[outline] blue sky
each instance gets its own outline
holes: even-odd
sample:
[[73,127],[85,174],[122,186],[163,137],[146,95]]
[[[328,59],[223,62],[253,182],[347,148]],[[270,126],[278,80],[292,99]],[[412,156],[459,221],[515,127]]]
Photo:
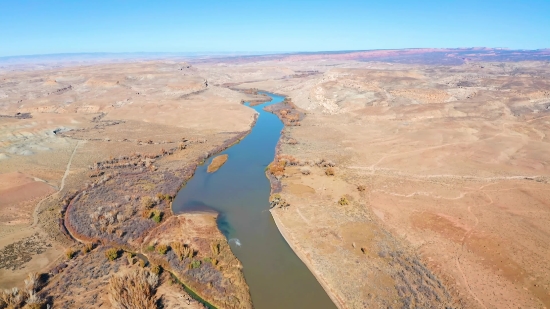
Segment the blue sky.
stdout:
[[234,52],[238,51],[259,52],[348,50],[435,47],[505,47],[517,49],[550,48],[550,0],[484,1],[444,1],[326,1],[322,0],[310,1],[289,0],[269,1],[220,1],[214,0],[174,1],[102,0],[86,1],[52,1],[0,0],[0,56],[60,53],[105,52]]

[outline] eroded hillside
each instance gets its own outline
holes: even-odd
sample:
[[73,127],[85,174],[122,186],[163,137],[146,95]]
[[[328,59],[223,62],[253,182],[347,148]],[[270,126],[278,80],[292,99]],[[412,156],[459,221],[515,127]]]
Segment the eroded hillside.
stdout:
[[276,207],[272,212],[281,230],[291,244],[344,308],[388,306],[395,307],[444,307],[485,308],[546,307],[550,305],[549,248],[547,222],[550,214],[548,188],[550,150],[548,136],[550,128],[550,67],[548,62],[470,62],[457,66],[437,66],[327,60],[322,62],[289,60],[280,64],[293,70],[316,72],[305,76],[292,76],[257,82],[245,74],[234,75],[243,82],[239,87],[264,89],[288,95],[294,104],[307,115],[298,126],[286,126],[279,152],[283,156],[282,190],[279,194],[287,207]]

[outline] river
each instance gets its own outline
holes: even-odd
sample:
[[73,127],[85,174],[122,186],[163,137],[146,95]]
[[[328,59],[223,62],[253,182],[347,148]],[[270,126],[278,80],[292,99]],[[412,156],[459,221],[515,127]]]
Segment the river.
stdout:
[[254,308],[259,309],[302,308],[335,309],[334,304],[309,270],[293,251],[278,230],[269,211],[270,182],[265,175],[265,168],[274,158],[275,150],[283,125],[277,116],[263,110],[265,106],[281,102],[285,97],[269,94],[273,101],[252,107],[259,113],[256,124],[248,135],[240,142],[220,153],[229,155],[228,160],[217,172],[210,174],[205,171],[213,158],[208,159],[204,164],[198,167],[195,174],[179,192],[173,204],[173,210],[175,214],[203,210],[215,210],[220,214],[218,218],[218,227],[227,238],[234,254],[241,261],[245,278],[250,290]]

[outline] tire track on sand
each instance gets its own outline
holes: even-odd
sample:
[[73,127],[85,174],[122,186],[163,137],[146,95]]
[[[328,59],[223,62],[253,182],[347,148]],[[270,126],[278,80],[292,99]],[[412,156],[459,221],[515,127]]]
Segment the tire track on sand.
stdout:
[[61,181],[61,184],[58,190],[39,201],[35,207],[33,214],[33,222],[31,226],[31,228],[35,228],[37,226],[38,222],[38,216],[39,210],[43,202],[54,195],[57,194],[62,191],[65,185],[65,180],[69,173],[71,164],[77,149],[81,141],[77,141],[66,167],[64,174]]

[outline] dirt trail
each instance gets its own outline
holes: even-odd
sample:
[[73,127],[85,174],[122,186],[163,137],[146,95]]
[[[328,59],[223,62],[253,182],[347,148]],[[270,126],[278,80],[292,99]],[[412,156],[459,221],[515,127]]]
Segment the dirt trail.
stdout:
[[493,136],[482,139],[477,140],[473,142],[468,141],[460,142],[448,143],[440,145],[432,146],[413,150],[409,151],[390,154],[385,155],[381,158],[375,163],[369,167],[374,174],[375,168],[375,167],[387,158],[389,157],[400,156],[407,154],[416,153],[443,148],[450,146],[454,146],[463,144],[467,144],[476,143],[484,141],[495,138],[498,136],[502,135],[504,133],[498,133]]
[[[461,246],[460,251],[457,255],[455,259],[457,267],[458,270],[461,275],[468,292],[483,308],[488,309],[485,305],[476,295],[471,289],[465,273],[463,271],[460,265],[460,258],[464,249],[464,246],[467,238],[472,234],[474,230],[477,226],[479,222],[479,221],[476,215],[471,212],[471,208],[472,207],[468,206],[468,211],[470,214],[474,216],[475,222],[474,226],[470,229],[466,231],[461,240]],[[492,199],[491,201],[488,205],[492,204]]]
[[[539,178],[544,176],[538,175],[525,175],[505,176],[487,177],[483,177],[471,175],[461,175],[443,174],[425,175],[421,175],[409,174],[398,172],[394,172],[386,176],[402,177],[406,178],[421,179],[441,178],[462,179],[466,179],[486,181],[507,180],[519,180],[527,178]],[[374,168],[366,166],[346,166],[350,169],[367,170],[372,170],[372,175],[373,173],[391,169]]]
[[57,194],[62,191],[65,185],[65,180],[69,173],[71,164],[77,149],[79,145],[80,141],[77,141],[67,165],[64,175],[62,178],[60,187],[57,191],[47,196],[38,202],[34,210],[33,215],[33,222],[31,226],[31,228],[35,228],[38,223],[38,213],[41,206],[44,201]]

